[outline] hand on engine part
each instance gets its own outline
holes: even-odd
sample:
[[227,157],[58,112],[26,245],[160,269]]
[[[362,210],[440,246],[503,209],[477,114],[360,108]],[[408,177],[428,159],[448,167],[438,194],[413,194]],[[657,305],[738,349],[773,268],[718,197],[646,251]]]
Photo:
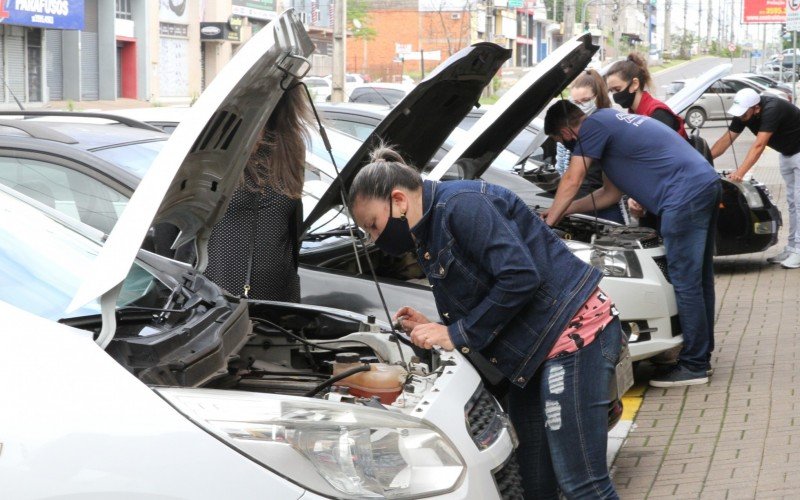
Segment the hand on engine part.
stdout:
[[637,218],[643,218],[646,214],[646,209],[640,204],[632,198],[628,198],[628,207],[631,214],[632,215]]
[[422,324],[431,323],[431,320],[418,311],[410,307],[406,306],[398,310],[395,314],[393,318],[404,332],[409,333],[417,326]]
[[440,346],[447,351],[453,350],[454,346],[449,336],[447,327],[438,323],[425,323],[414,327],[411,333],[411,339],[414,344],[422,348],[429,349],[436,345]]
[[747,172],[741,172],[737,168],[737,170],[727,175],[728,179],[734,182],[742,182],[743,178],[746,173]]

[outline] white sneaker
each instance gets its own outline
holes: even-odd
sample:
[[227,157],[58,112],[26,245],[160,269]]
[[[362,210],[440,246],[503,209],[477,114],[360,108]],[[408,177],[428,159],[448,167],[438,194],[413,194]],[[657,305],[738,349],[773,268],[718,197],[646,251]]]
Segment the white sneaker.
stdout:
[[788,258],[793,253],[788,250],[783,250],[783,251],[767,259],[767,262],[772,263],[780,263]]
[[781,267],[788,269],[793,269],[800,268],[800,254],[796,253],[792,253],[788,258],[781,262]]

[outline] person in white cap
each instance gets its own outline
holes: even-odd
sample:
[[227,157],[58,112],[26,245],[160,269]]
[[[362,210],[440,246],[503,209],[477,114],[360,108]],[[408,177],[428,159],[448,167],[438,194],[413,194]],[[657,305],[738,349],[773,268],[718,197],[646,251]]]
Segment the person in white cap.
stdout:
[[723,154],[746,127],[755,135],[756,139],[738,169],[727,177],[732,181],[741,182],[745,175],[759,159],[764,150],[768,146],[780,153],[780,172],[787,187],[787,201],[789,216],[789,232],[787,245],[782,252],[768,259],[772,263],[781,263],[782,267],[791,269],[800,268],[800,227],[797,222],[800,211],[800,109],[789,102],[777,97],[759,95],[748,87],[737,92],[728,113],[734,117],[730,124],[729,129],[711,148],[711,157],[716,158]]

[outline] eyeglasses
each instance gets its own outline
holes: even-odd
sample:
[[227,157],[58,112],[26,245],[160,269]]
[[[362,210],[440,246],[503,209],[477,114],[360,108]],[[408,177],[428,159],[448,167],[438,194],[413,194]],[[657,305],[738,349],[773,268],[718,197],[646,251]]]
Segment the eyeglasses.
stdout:
[[590,96],[579,100],[577,99],[570,99],[573,103],[577,105],[584,104],[593,100],[596,99],[596,96]]

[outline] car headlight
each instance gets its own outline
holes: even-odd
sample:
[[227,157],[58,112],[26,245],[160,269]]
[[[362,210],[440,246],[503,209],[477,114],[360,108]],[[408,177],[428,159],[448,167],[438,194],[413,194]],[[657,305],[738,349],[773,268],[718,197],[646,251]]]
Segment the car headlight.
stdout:
[[628,250],[617,250],[583,244],[570,244],[569,247],[578,258],[602,271],[605,276],[621,278],[643,278],[643,273],[637,256],[634,251]]
[[203,389],[159,388],[157,392],[178,410],[201,427],[256,461],[306,488],[321,494],[341,498],[368,498],[383,497],[395,499],[434,495],[452,491],[458,484],[465,470],[465,464],[453,445],[435,428],[426,422],[385,410],[315,399],[267,394],[234,393]]
[[764,207],[763,201],[757,189],[749,182],[740,182],[735,184],[737,185],[744,196],[748,205],[752,209],[760,209]]

